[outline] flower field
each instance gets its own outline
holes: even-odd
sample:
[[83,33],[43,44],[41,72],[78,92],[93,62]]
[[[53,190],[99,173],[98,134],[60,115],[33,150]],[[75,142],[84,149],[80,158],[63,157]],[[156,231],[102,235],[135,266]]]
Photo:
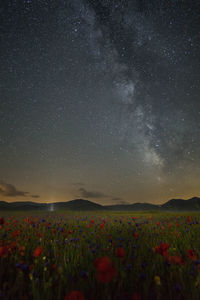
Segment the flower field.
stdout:
[[195,213],[190,214],[160,213],[102,213],[74,213],[68,212],[54,213],[26,213],[16,213],[13,217],[5,214],[0,216],[0,299],[18,299],[22,300],[31,299],[95,300],[128,299],[136,300],[143,299],[200,299],[200,216]]

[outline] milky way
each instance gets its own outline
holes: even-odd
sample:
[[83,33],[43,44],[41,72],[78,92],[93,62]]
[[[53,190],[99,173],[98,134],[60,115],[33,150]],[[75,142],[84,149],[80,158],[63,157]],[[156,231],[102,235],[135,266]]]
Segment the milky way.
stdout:
[[[97,1],[76,0],[70,1],[8,1],[2,6],[0,28],[1,45],[0,100],[0,182],[4,188],[12,186],[14,191],[19,191],[14,200],[22,200],[37,196],[37,201],[61,201],[82,197],[101,203],[130,203],[138,201],[160,203],[172,197],[189,197],[195,195],[200,195],[198,177],[200,173],[200,34],[200,8],[199,1],[149,1],[145,0]],[[12,194],[3,193],[0,188],[0,195],[3,200],[13,200]]]

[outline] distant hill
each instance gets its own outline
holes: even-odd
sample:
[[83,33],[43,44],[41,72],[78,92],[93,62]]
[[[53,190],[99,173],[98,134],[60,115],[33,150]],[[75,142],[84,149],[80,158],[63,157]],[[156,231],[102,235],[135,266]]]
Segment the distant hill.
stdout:
[[42,210],[40,209],[45,210],[48,208],[48,204],[44,203],[38,203],[29,201],[21,202],[12,202],[0,201],[0,210]]
[[158,211],[200,211],[200,198],[196,197],[187,200],[181,199],[172,199],[161,205],[158,205],[147,203],[119,204],[120,205],[106,205],[104,206],[93,202],[88,200],[81,199],[77,199],[65,202],[45,203],[39,203],[26,201],[24,202],[12,202],[0,201],[0,211],[7,210],[25,210],[23,211],[32,210],[42,210],[46,211],[57,210],[61,210],[84,211],[96,211],[100,210],[115,211]]
[[73,200],[65,202],[58,202],[53,204],[54,210],[57,209],[77,210],[76,211],[78,210],[83,211],[83,210],[87,211],[96,210],[101,210],[105,208],[101,205],[87,200],[81,199],[76,199],[74,200]]
[[124,204],[105,206],[106,209],[113,211],[137,211],[154,210],[159,210],[159,206],[157,205],[146,203],[135,203],[133,204]]
[[173,210],[180,211],[178,210],[185,211],[193,211],[200,210],[200,198],[196,197],[194,197],[187,200],[179,199],[172,199],[162,205],[162,210]]
[[0,210],[62,210],[89,211],[98,210],[102,210],[105,208],[101,205],[87,200],[79,199],[69,201],[65,202],[45,203],[39,203],[31,202],[25,201],[27,202],[10,202],[0,201]]

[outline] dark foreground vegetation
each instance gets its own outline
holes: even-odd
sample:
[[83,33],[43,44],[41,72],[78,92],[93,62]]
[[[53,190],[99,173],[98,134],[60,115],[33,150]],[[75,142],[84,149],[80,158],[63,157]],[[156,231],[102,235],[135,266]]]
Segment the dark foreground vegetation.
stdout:
[[61,212],[47,214],[35,212],[24,213],[19,211],[13,216],[7,212],[0,215],[0,299],[18,299],[22,300],[33,299],[93,300],[130,299],[134,300],[145,299],[200,299],[200,215],[196,213],[151,213],[123,213],[93,212],[83,213]]

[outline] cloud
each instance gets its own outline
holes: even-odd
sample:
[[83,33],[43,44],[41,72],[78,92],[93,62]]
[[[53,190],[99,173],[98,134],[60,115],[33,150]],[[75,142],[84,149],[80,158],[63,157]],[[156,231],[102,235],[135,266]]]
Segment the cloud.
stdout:
[[39,198],[39,195],[29,195],[29,192],[19,190],[14,186],[13,185],[0,180],[0,194],[1,196],[10,197],[19,197],[17,196],[26,197]]
[[37,195],[31,195],[32,198],[39,198],[41,196]]
[[86,184],[82,182],[76,182],[71,185],[78,186],[84,186]]
[[118,202],[120,204],[128,204],[128,202],[123,201],[123,199],[119,197],[113,197],[112,195],[108,195],[102,192],[98,191],[91,191],[87,190],[84,188],[79,188],[78,191],[81,197],[86,198],[109,198],[113,201]]
[[17,190],[13,185],[6,183],[2,181],[0,181],[0,195],[5,196],[11,197],[22,196],[24,197],[28,195],[28,192]]
[[110,196],[98,191],[89,191],[83,188],[81,188],[78,190],[80,193],[81,197],[86,198],[106,198],[110,197]]

